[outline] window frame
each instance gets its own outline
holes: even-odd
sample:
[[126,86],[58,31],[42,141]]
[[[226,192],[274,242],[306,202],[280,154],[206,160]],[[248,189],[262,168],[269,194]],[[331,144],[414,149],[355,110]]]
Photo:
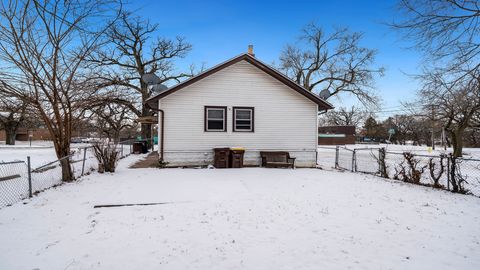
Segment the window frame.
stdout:
[[[245,107],[241,106],[243,107],[232,107],[232,131],[235,132],[249,132],[253,133],[254,132],[255,108],[253,107]],[[236,111],[238,110],[250,110],[251,112],[251,129],[247,130],[237,129],[236,126]]]
[[[227,130],[227,106],[204,106],[204,132],[226,132]],[[210,130],[208,128],[208,110],[210,109],[222,109],[224,118],[223,119],[223,128],[222,130],[218,129]]]

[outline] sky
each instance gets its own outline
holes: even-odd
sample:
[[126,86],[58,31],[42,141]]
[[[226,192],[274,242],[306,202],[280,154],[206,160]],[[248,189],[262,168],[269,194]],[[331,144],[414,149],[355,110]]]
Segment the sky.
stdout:
[[[314,22],[327,30],[337,27],[348,27],[350,30],[363,33],[362,46],[377,50],[376,66],[383,66],[386,70],[384,76],[376,80],[376,92],[382,99],[382,108],[376,113],[379,118],[384,118],[391,114],[400,113],[400,102],[414,100],[419,84],[410,76],[419,73],[421,61],[421,54],[411,48],[411,43],[402,39],[398,33],[385,24],[399,16],[395,9],[396,0],[373,0],[356,1],[352,0],[334,1],[187,1],[178,0],[172,1],[152,1],[132,1],[126,7],[137,14],[159,25],[158,35],[171,38],[178,36],[184,37],[194,48],[183,60],[177,62],[179,70],[187,70],[191,63],[199,66],[203,63],[208,68],[247,51],[247,46],[252,43],[257,58],[267,63],[277,63],[281,52],[285,45],[295,43],[300,35],[300,31],[306,24]],[[329,100],[337,107],[354,105],[358,103],[353,97],[344,96],[340,99]]]

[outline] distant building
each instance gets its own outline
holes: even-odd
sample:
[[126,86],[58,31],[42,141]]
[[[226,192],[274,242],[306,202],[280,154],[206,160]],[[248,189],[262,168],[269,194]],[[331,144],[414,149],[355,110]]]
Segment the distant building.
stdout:
[[[32,135],[32,140],[51,140],[50,135],[47,129],[43,128],[25,129],[27,128],[19,128],[16,132],[16,141],[28,141],[29,139],[29,135]],[[5,130],[0,130],[0,141],[5,141],[6,137]]]
[[355,126],[323,126],[318,128],[318,145],[336,145],[355,144]]

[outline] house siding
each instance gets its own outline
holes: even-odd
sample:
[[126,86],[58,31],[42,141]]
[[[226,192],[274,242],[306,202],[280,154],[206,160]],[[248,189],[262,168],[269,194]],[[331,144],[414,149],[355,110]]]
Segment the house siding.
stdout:
[[[164,153],[164,160],[171,166],[187,166],[212,164],[213,154],[212,148],[219,147],[242,147],[246,148],[245,165],[260,165],[259,151],[271,150],[288,151],[297,159],[297,167],[312,167],[316,165],[317,125],[317,105],[254,66],[244,60],[219,71],[164,98],[159,101],[159,107],[165,112]],[[227,106],[227,132],[204,132],[204,106]],[[232,113],[234,107],[255,107],[254,132],[233,132]]]

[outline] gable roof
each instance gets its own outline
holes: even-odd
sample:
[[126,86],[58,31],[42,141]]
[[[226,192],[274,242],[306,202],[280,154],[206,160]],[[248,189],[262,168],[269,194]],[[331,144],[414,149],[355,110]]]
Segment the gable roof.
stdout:
[[268,74],[284,84],[293,90],[301,94],[319,106],[319,110],[324,110],[333,109],[333,106],[319,97],[298,84],[280,72],[266,64],[258,60],[254,57],[246,53],[245,53],[220,64],[197,75],[174,86],[146,100],[145,102],[147,106],[153,109],[158,108],[158,100],[163,98],[185,87],[198,81],[223,69],[229,66],[244,60]]

